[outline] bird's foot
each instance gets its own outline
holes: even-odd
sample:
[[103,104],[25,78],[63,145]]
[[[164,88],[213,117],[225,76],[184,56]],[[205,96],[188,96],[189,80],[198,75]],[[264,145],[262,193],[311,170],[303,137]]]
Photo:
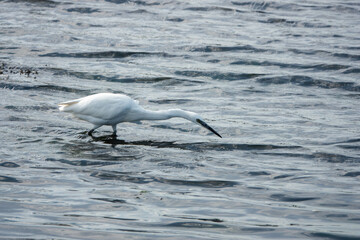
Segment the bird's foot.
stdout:
[[94,129],[93,129],[89,131],[88,134],[89,136],[93,137],[93,135]]

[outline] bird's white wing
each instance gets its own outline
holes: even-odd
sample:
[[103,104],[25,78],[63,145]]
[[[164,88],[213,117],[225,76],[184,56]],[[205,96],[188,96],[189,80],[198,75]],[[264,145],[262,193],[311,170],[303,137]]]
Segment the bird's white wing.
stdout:
[[90,116],[94,118],[106,120],[110,120],[118,117],[125,114],[136,102],[129,97],[124,95],[118,94],[103,93],[101,94],[97,94],[59,104],[60,110],[73,113],[75,115]]

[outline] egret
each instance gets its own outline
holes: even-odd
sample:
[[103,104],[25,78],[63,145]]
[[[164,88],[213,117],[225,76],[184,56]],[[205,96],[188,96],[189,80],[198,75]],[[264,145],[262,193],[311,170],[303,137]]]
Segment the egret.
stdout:
[[197,114],[193,112],[176,109],[153,111],[145,109],[139,105],[138,101],[134,100],[128,96],[122,94],[104,93],[100,93],[92,95],[81,98],[60,103],[59,108],[60,111],[72,113],[76,117],[82,120],[88,121],[94,125],[92,129],[87,133],[91,136],[96,129],[104,125],[112,126],[113,132],[113,136],[116,136],[116,127],[118,123],[125,122],[135,122],[143,120],[164,120],[176,117],[185,119],[200,125],[212,132],[219,137],[222,138],[220,134],[219,134],[212,128]]

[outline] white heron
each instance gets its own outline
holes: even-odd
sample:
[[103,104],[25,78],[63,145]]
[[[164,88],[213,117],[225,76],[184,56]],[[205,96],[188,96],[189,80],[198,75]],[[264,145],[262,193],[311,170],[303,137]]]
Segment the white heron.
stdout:
[[164,120],[176,117],[183,118],[200,125],[212,132],[221,138],[221,135],[208,125],[204,121],[199,115],[193,112],[176,109],[153,111],[145,109],[139,105],[138,101],[134,100],[128,96],[122,94],[104,93],[99,93],[97,94],[91,95],[81,98],[60,103],[59,106],[59,110],[65,112],[69,112],[78,118],[92,123],[94,126],[88,133],[91,137],[94,130],[104,125],[112,126],[114,136],[116,136],[116,127],[118,123],[125,122],[134,122],[144,120]]

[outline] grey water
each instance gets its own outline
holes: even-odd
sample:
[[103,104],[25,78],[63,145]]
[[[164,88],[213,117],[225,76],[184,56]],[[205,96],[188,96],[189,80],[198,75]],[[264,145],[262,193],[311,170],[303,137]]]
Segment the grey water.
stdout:
[[[360,239],[360,3],[354,0],[256,1],[103,0],[80,1],[34,0],[0,1],[0,239]],[[177,108],[199,113],[223,138],[219,138],[201,127],[181,119],[118,124],[118,138],[110,138],[112,128],[105,126],[97,130],[92,139],[86,132],[93,126],[58,110],[57,103],[100,92],[124,93],[136,99],[146,108],[155,110]]]

